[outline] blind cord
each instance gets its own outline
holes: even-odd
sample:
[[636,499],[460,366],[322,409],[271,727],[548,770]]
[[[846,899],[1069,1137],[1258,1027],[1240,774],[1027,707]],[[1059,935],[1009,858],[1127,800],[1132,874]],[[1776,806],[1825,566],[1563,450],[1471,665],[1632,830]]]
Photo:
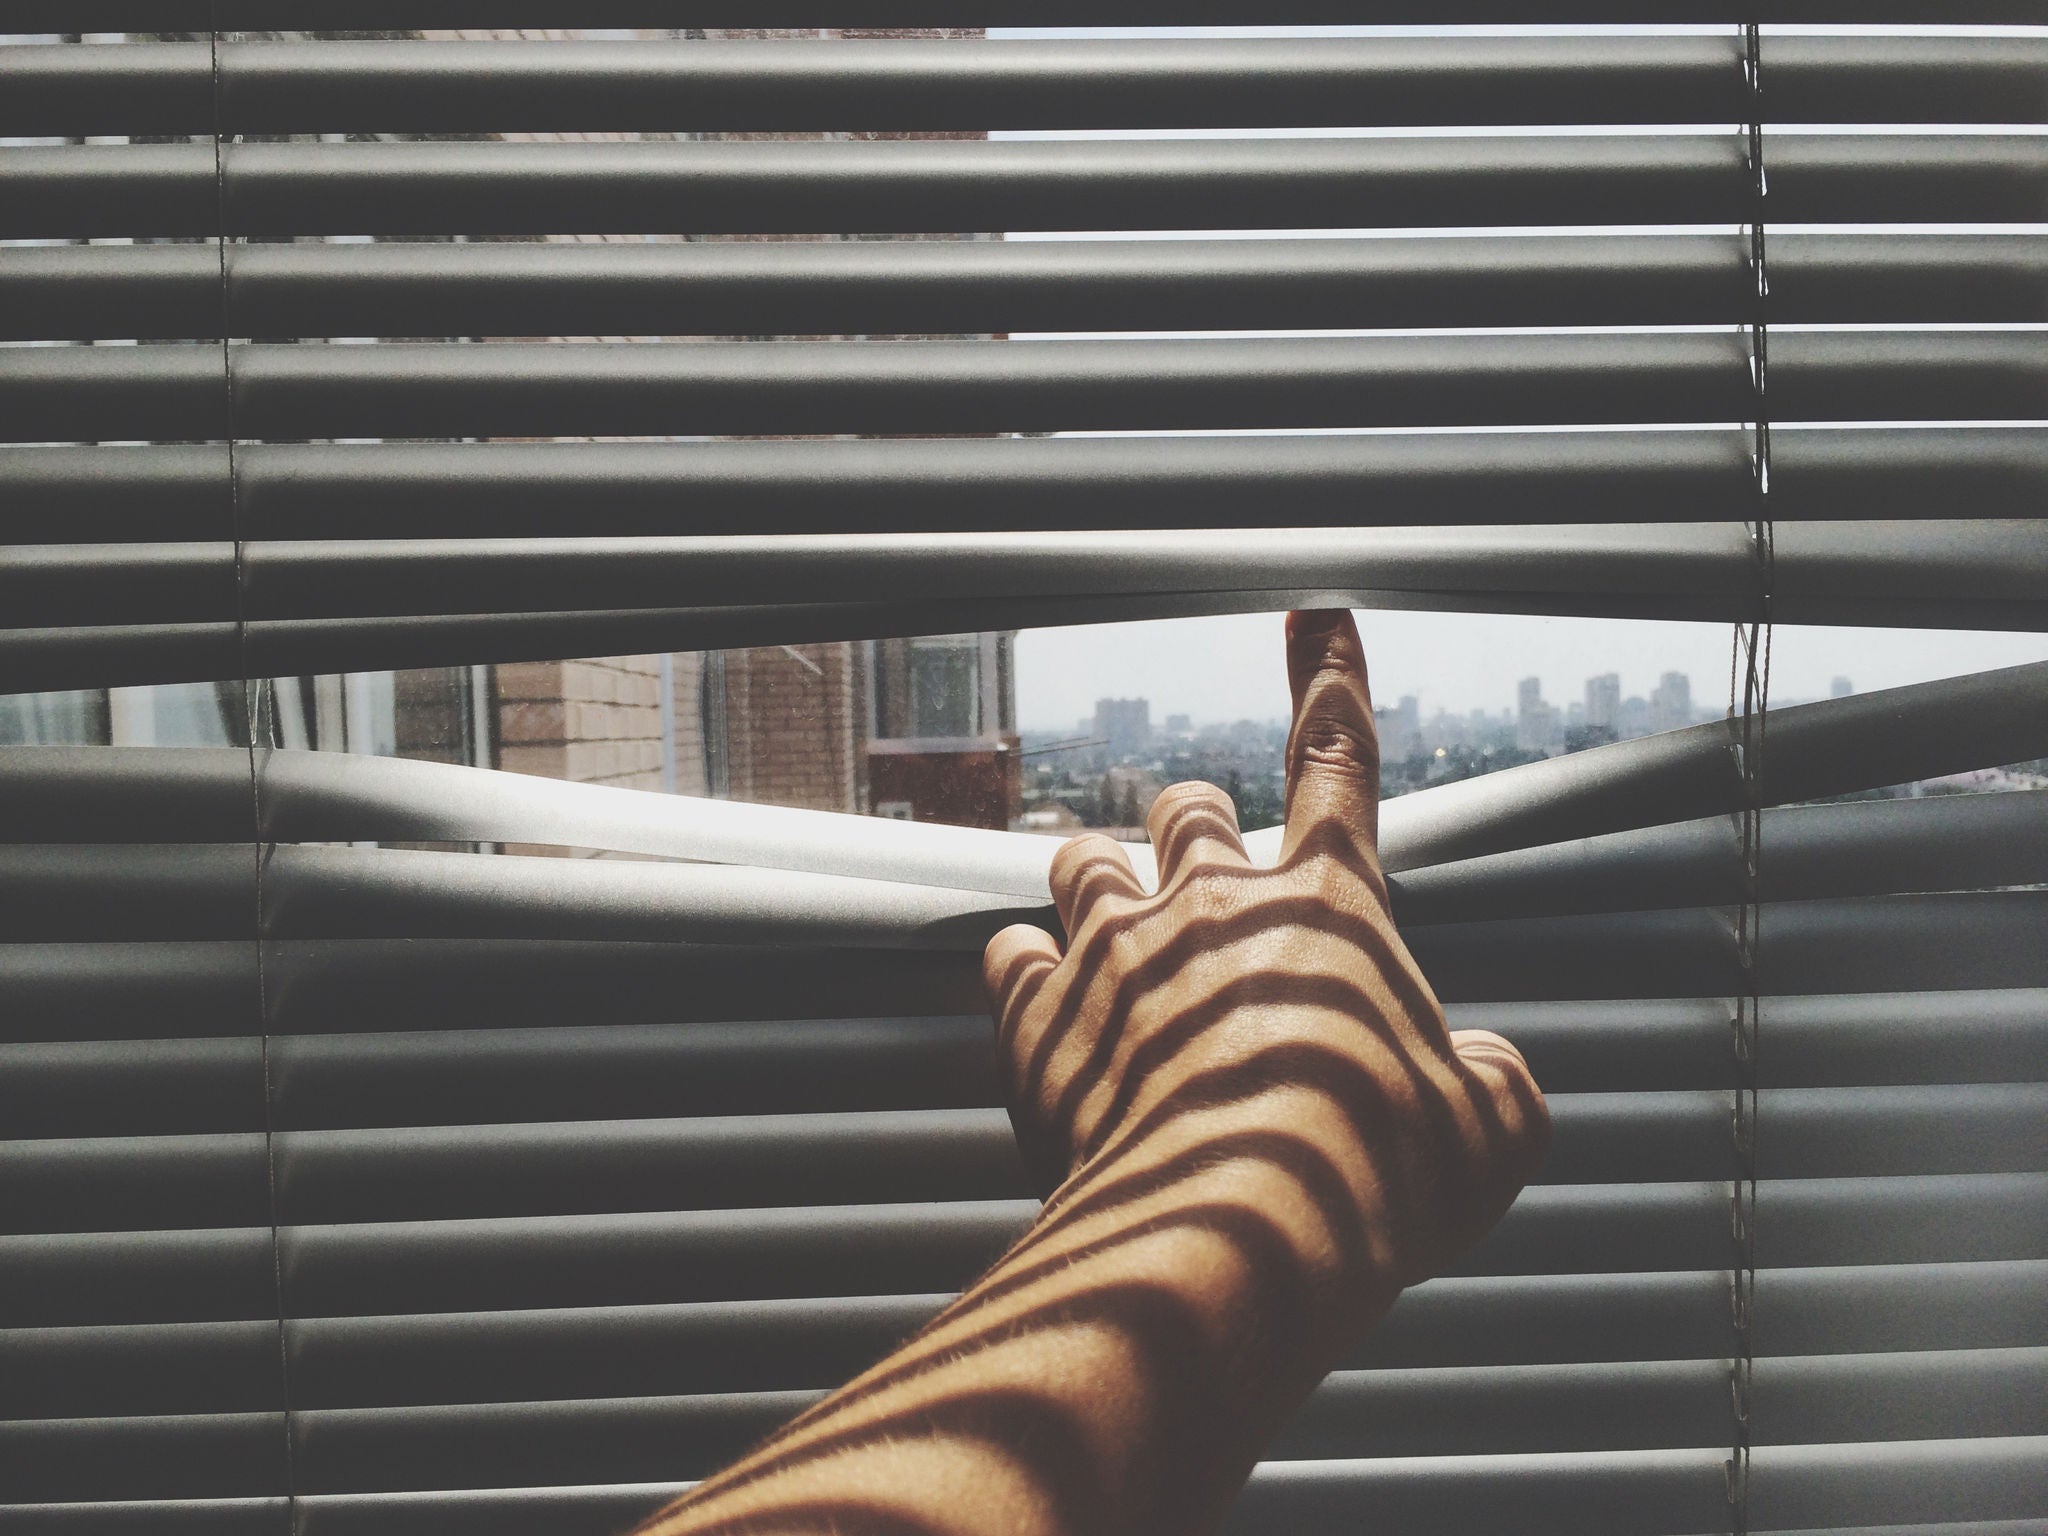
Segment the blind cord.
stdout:
[[1771,472],[1768,331],[1770,285],[1766,236],[1768,184],[1763,140],[1764,90],[1759,25],[1752,21],[1742,28],[1742,65],[1748,104],[1746,168],[1749,184],[1748,262],[1752,287],[1747,333],[1752,403],[1751,486],[1752,516],[1748,523],[1756,597],[1749,619],[1736,623],[1731,645],[1730,713],[1741,786],[1741,899],[1736,922],[1736,942],[1743,986],[1733,1012],[1734,1108],[1730,1119],[1737,1172],[1731,1202],[1731,1307],[1735,1349],[1730,1376],[1734,1443],[1726,1474],[1734,1536],[1747,1536],[1749,1525],[1756,1267],[1758,1060],[1762,988],[1759,975],[1763,752],[1769,693],[1774,573],[1774,532],[1770,512]]
[[223,97],[218,0],[208,0],[212,164],[215,182],[221,362],[225,404],[224,426],[235,595],[235,640],[244,701],[242,719],[249,770],[254,906],[255,983],[263,1098],[264,1156],[274,1297],[276,1301],[280,1404],[283,1422],[283,1461],[287,1532],[296,1530],[296,1484],[289,1348],[283,1275],[276,1154],[273,1074],[264,957],[264,884],[266,864],[258,754],[259,729],[268,747],[271,727],[267,690],[252,676],[246,605],[246,539],[240,510],[227,217],[224,162]]

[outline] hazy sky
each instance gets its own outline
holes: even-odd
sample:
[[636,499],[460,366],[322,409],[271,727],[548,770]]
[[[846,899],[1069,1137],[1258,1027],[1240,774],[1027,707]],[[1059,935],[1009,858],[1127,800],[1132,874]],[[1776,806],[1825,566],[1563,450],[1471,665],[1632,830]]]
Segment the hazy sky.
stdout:
[[[1666,670],[1689,673],[1696,703],[1710,706],[1726,702],[1731,635],[1727,625],[1621,620],[1359,611],[1377,703],[1390,704],[1407,692],[1419,695],[1423,712],[1512,709],[1519,678],[1538,675],[1551,703],[1582,699],[1587,676],[1618,671],[1625,695],[1646,695]],[[1147,696],[1155,725],[1168,713],[1188,713],[1198,722],[1282,718],[1288,710],[1279,615],[1265,614],[1026,631],[1017,641],[1018,709],[1023,729],[1070,732],[1100,697]],[[1847,675],[1858,692],[2048,658],[2048,634],[1961,633],[1779,626],[1773,649],[1772,697],[1783,702],[1825,696],[1835,675]]]

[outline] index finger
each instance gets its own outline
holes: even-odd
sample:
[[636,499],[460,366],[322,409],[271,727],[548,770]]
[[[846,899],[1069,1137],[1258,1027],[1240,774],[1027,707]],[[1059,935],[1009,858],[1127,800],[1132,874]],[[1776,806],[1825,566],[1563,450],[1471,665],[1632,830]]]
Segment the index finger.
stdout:
[[1294,611],[1287,619],[1287,658],[1294,713],[1286,755],[1287,806],[1282,858],[1290,858],[1305,845],[1322,846],[1346,861],[1376,868],[1379,752],[1361,639],[1349,610]]

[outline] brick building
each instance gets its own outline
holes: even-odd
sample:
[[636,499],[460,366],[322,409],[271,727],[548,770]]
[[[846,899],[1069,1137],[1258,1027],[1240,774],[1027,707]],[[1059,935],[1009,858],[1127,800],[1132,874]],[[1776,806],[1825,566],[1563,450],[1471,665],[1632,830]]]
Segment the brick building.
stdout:
[[[804,807],[1006,827],[1021,813],[1021,762],[1015,728],[1012,635],[1002,634],[855,642],[516,665],[499,668],[496,694],[497,763],[506,769],[586,782]],[[715,41],[834,37],[979,37],[980,29],[817,30],[643,29],[606,35]],[[475,40],[551,40],[590,33],[507,30],[425,34]],[[981,133],[857,135],[861,137],[979,138]],[[785,237],[706,236],[723,240]]]

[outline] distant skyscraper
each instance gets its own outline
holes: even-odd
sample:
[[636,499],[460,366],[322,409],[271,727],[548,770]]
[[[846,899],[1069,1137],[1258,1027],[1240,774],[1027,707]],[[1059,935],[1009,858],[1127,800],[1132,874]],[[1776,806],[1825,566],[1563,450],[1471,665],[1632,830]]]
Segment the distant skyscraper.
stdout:
[[1105,699],[1097,700],[1094,721],[1094,735],[1105,741],[1104,753],[1113,761],[1144,752],[1152,742],[1148,700],[1143,698],[1127,699]]
[[1618,673],[1609,673],[1588,678],[1585,685],[1584,725],[1590,729],[1614,730],[1618,723],[1621,700],[1621,683]]
[[1518,686],[1517,745],[1524,751],[1549,753],[1562,744],[1562,713],[1542,698],[1540,678],[1530,677],[1522,680]]
[[1830,691],[1830,698],[1842,698],[1850,696],[1854,691],[1851,679],[1845,676],[1837,676],[1832,680]]
[[1650,698],[1650,730],[1659,732],[1683,728],[1695,722],[1689,677],[1684,673],[1666,672]]
[[1177,713],[1166,716],[1164,728],[1167,734],[1175,736],[1184,736],[1192,733],[1191,715]]

